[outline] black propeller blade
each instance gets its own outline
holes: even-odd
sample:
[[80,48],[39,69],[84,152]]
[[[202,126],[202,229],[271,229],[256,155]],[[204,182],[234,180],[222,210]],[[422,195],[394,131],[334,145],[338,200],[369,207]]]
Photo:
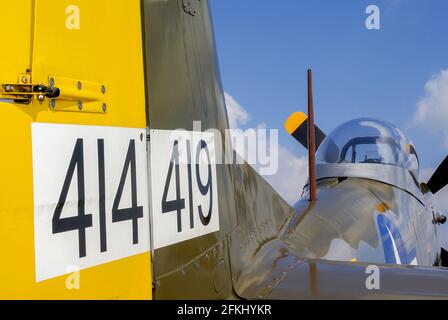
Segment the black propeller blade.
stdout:
[[427,184],[427,186],[432,193],[435,194],[442,189],[448,184],[448,157],[446,157],[436,170],[430,179]]
[[[295,112],[286,120],[285,124],[285,128],[288,133],[292,136],[301,144],[308,150],[308,117],[302,112]],[[315,148],[317,152],[317,150],[327,135],[323,132],[320,128],[315,125]]]

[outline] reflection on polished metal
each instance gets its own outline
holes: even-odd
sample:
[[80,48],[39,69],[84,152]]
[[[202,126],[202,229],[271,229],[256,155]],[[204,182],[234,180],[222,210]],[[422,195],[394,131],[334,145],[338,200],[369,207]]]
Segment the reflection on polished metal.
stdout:
[[408,170],[392,165],[363,164],[357,163],[341,163],[337,164],[317,164],[316,169],[316,175],[317,179],[334,178],[342,177],[363,178],[382,182],[394,186],[407,192],[423,203],[423,194],[415,180]]

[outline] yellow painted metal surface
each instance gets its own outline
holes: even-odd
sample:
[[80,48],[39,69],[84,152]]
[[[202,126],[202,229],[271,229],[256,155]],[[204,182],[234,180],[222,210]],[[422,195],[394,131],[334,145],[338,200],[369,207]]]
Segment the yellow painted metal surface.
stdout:
[[[50,76],[104,84],[107,89],[107,113],[64,112],[51,110],[48,98],[43,103],[34,99],[31,105],[19,105],[0,101],[0,144],[2,152],[0,159],[0,250],[1,254],[0,277],[0,298],[5,299],[128,299],[151,299],[151,265],[149,252],[80,271],[80,290],[68,290],[66,286],[67,275],[36,284],[35,277],[34,244],[34,216],[32,164],[31,123],[36,122],[141,128],[146,128],[144,75],[140,9],[139,0],[119,0],[15,0],[2,3],[0,14],[0,29],[8,40],[3,42],[0,52],[0,83],[16,83],[19,74],[24,73],[29,69],[32,75],[32,82],[48,85]],[[75,21],[71,19],[69,7],[74,5],[79,8],[79,29],[72,28]]]
[[17,77],[19,73],[24,73],[26,69],[30,67],[31,60],[30,55],[31,42],[32,10],[32,2],[28,0],[19,0],[15,1],[10,1],[6,3],[2,3],[2,10],[0,10],[0,25],[1,29],[8,33],[9,29],[11,33],[7,41],[2,41],[0,53],[0,83],[11,82],[9,81],[17,82]]

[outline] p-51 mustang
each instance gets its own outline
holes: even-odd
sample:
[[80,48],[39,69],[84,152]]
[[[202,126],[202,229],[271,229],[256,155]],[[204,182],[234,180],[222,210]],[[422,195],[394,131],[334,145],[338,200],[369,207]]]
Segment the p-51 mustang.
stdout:
[[[247,164],[221,164],[213,159],[215,149],[228,143],[224,139],[228,121],[220,79],[208,2],[204,0],[115,0],[17,0],[3,3],[0,13],[1,30],[14,30],[14,37],[6,37],[0,55],[0,119],[2,156],[0,160],[0,238],[2,257],[0,269],[0,299],[210,299],[391,298],[448,297],[447,259],[438,242],[438,224],[445,220],[435,204],[433,195],[447,184],[447,160],[442,164],[427,184],[418,183],[418,157],[411,143],[398,129],[387,123],[370,119],[353,121],[337,129],[327,137],[304,114],[296,113],[287,122],[287,130],[308,148],[311,164],[317,148],[316,166],[310,165],[310,181],[297,205],[293,209]],[[366,285],[370,265],[376,265],[380,287]],[[221,139],[210,132],[203,132],[199,141],[195,139],[194,121],[200,121],[203,130],[214,129],[221,133]],[[182,139],[171,139],[178,128],[184,128]]]

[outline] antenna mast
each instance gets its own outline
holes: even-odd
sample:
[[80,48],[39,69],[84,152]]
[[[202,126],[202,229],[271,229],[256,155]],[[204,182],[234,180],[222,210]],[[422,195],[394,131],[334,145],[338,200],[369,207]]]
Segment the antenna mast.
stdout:
[[313,202],[317,200],[316,184],[315,161],[315,154],[316,150],[315,145],[315,130],[314,121],[313,98],[312,75],[312,70],[308,68],[308,147],[309,169],[309,187],[310,201]]

